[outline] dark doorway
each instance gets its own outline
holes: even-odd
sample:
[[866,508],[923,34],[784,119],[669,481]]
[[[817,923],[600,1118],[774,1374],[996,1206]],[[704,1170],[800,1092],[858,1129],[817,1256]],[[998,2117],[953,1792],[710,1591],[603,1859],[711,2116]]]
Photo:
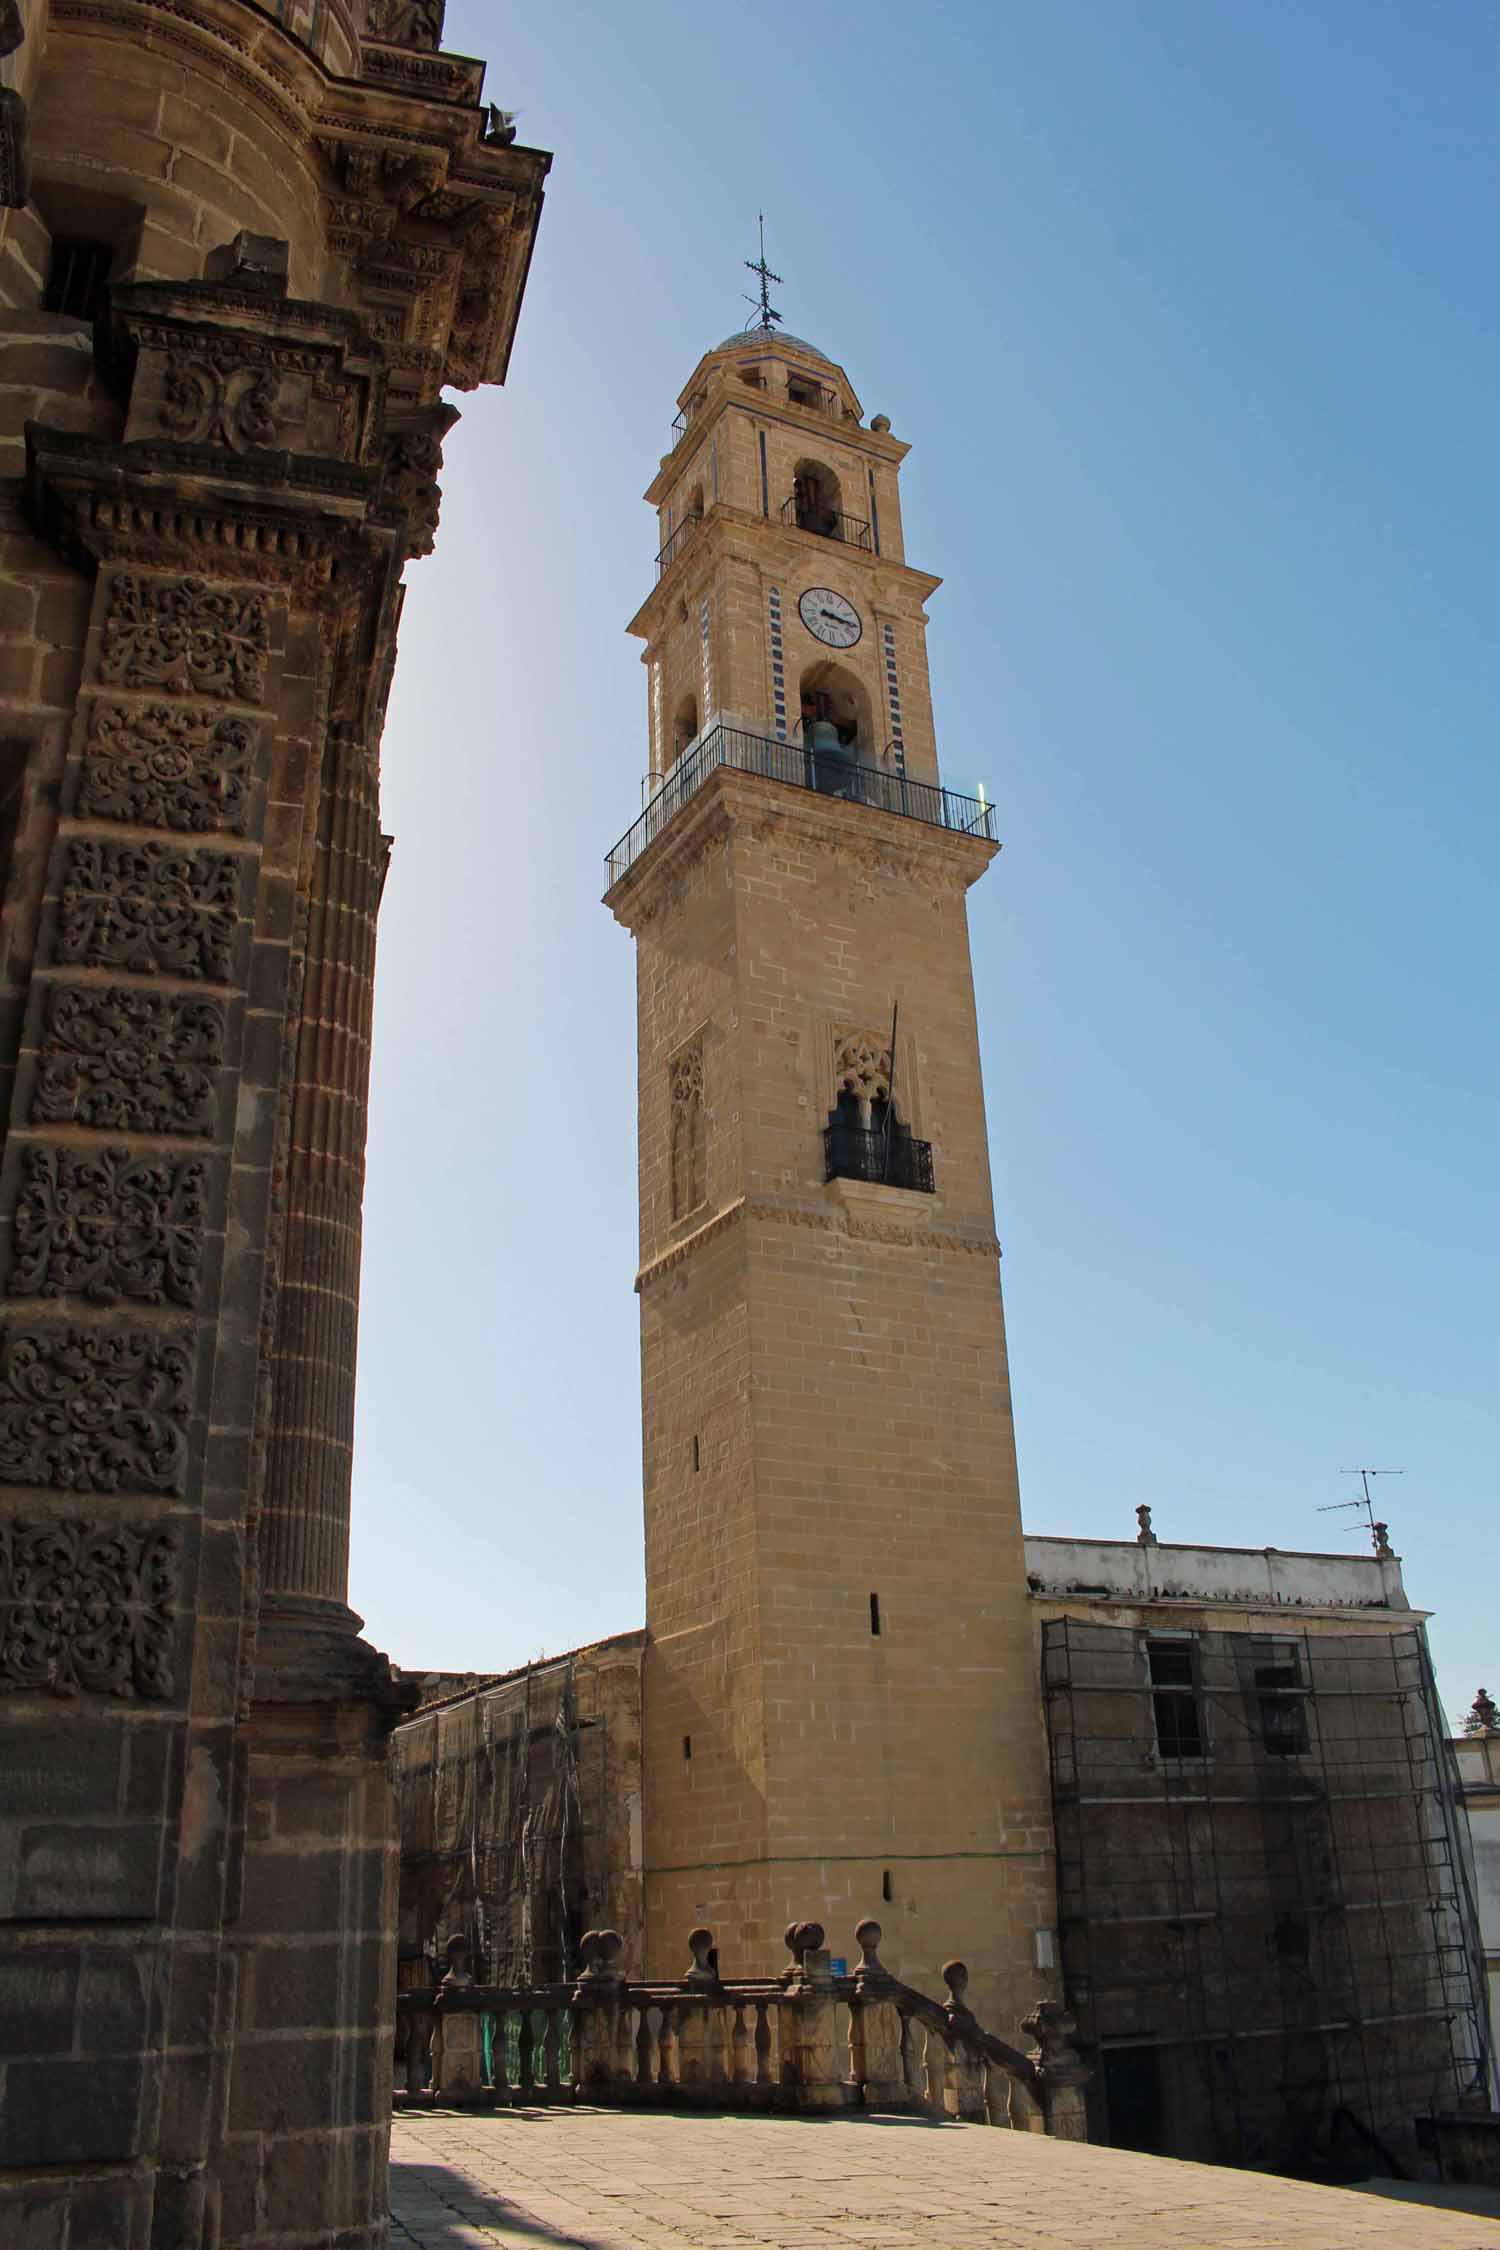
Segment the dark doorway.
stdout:
[[1166,2154],[1160,2049],[1145,2045],[1106,2049],[1102,2058],[1109,2145],[1150,2153]]

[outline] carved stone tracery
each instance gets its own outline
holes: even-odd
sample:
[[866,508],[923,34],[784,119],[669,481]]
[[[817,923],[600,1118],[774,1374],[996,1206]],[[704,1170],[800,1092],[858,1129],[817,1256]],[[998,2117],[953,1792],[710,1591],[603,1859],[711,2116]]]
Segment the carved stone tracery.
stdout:
[[174,1526],[80,1517],[55,1521],[0,1518],[0,1691],[102,1694],[163,1700],[173,1691],[173,1636],[179,1586],[180,1540]]
[[694,1211],[706,1200],[706,1169],[703,1049],[701,1037],[673,1057],[669,1066],[671,1119],[670,1130],[671,1213],[674,1222]]
[[888,1039],[883,1041],[877,1034],[846,1029],[836,1033],[834,1047],[834,1104],[847,1092],[858,1103],[860,1127],[870,1130],[874,1101],[889,1102],[891,1089],[892,1057]]
[[11,1296],[82,1296],[95,1303],[131,1302],[192,1307],[197,1301],[201,1277],[207,1172],[204,1158],[134,1153],[122,1147],[78,1148],[43,1144],[25,1150],[23,1185],[12,1224],[16,1255],[7,1284]]
[[57,958],[81,965],[229,982],[234,971],[244,859],[232,853],[194,851],[163,843],[118,843],[89,836],[71,840],[59,916]]
[[198,577],[172,578],[120,571],[111,581],[98,676],[109,686],[213,695],[252,705],[263,701],[270,648],[270,613],[266,594],[259,589],[217,585]]
[[168,994],[143,988],[55,985],[48,991],[43,1039],[32,1106],[32,1116],[40,1122],[76,1124],[108,1131],[133,1130],[164,1134],[203,1136],[213,1134],[217,1120],[218,1075],[226,1057],[227,1010],[219,997]]
[[188,832],[222,831],[239,837],[248,831],[255,788],[255,763],[259,742],[258,723],[207,706],[176,703],[124,703],[97,698],[90,711],[77,804],[80,816]]
[[9,1328],[5,1335],[0,1370],[0,1482],[76,1491],[137,1491],[176,1495],[185,1489],[191,1404],[192,1345],[166,1335],[99,1328]]

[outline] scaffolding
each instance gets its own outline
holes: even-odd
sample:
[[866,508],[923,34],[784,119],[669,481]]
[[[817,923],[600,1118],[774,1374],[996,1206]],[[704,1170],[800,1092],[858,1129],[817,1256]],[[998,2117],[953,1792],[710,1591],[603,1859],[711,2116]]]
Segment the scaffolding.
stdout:
[[601,1667],[592,1648],[542,1662],[430,1706],[396,1732],[393,1764],[401,1836],[402,1954],[410,1982],[430,1970],[442,1974],[441,1948],[453,1934],[466,1937],[476,1971],[484,1980],[519,1987],[568,1980],[577,1970],[579,1939],[592,1919],[619,1919],[621,1788],[638,1783],[638,1674],[632,1665]]
[[1423,1633],[1324,1632],[1288,1621],[1259,1632],[1177,1631],[1169,1615],[1158,1631],[1064,1617],[1043,1625],[1043,1660],[1059,1864],[1059,1926],[1067,1994],[1100,2064],[1095,2083],[1103,2137],[1172,2154],[1335,2178],[1415,2167],[1414,2118],[1471,2099],[1486,2086],[1489,2030],[1465,1817]]

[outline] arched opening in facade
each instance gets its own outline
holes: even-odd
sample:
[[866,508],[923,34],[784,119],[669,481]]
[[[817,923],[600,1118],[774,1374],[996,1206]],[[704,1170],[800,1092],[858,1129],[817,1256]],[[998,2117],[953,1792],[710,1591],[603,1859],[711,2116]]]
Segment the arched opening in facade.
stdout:
[[869,694],[856,674],[829,660],[822,660],[804,669],[799,684],[802,742],[811,762],[811,785],[823,793],[854,795],[858,767],[873,763],[877,753]]
[[805,458],[796,465],[793,480],[793,514],[797,528],[827,537],[839,537],[842,511],[842,493],[837,477],[827,465]]
[[679,701],[673,713],[670,736],[671,746],[669,762],[674,763],[695,739],[699,731],[699,718],[697,698],[689,693]]

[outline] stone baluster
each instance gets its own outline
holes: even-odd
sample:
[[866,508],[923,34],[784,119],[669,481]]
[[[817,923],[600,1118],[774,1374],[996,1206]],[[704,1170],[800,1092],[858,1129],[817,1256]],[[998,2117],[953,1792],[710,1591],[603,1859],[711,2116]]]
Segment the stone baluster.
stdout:
[[468,1964],[469,1949],[466,1937],[456,1935],[450,1938],[445,1949],[448,1969],[438,1989],[433,2050],[434,2089],[440,2100],[452,2102],[476,2098],[482,2090],[482,2038],[479,2012],[459,2005],[459,1996],[472,1989],[474,1980]]
[[755,2083],[755,2069],[753,2043],[745,2019],[745,2002],[737,1999],[733,2004],[733,2021],[730,2039],[731,2055],[731,2080],[736,2089]]
[[535,2041],[534,2021],[531,2009],[524,2008],[519,2012],[518,2031],[518,2061],[517,2082],[523,2097],[534,2095],[536,2085],[534,2067]]
[[677,2019],[678,2011],[676,2004],[669,2001],[662,2004],[658,2048],[659,2054],[658,2085],[661,2090],[674,2090],[680,2085],[680,2050]]
[[965,2000],[970,1974],[964,1962],[955,1959],[943,1965],[941,1974],[950,1994],[946,2009],[952,2057],[952,2090],[955,2113],[961,2121],[984,2122],[987,2118],[984,2063],[979,2044],[980,2028]]
[[561,2089],[560,2056],[562,2011],[560,2003],[551,2003],[548,2008],[545,2021],[544,2071],[546,2089],[549,2099],[555,2101],[559,2098]]
[[403,2012],[401,2019],[404,2026],[404,2076],[406,2092],[410,2096],[421,2095],[430,2083],[430,2050],[436,2019],[428,2009],[411,2009]]
[[755,2025],[753,2041],[755,2064],[754,2082],[758,2089],[767,2089],[775,2083],[771,2058],[773,2040],[770,2003],[762,1998],[754,2001],[755,2013]]
[[906,2107],[906,2092],[902,2064],[901,2023],[890,1997],[895,1983],[877,1956],[883,1933],[880,1923],[867,1919],[858,1924],[855,1934],[862,1955],[854,1976],[855,1995],[850,2011],[850,2051],[851,2077],[862,2105],[872,2108]]
[[636,2044],[635,2085],[641,2089],[650,2089],[656,2082],[656,2045],[651,2008],[644,2004],[640,2008]]
[[900,2053],[903,2079],[908,2100],[915,2108],[925,2106],[926,2099],[924,2065],[923,2032],[918,2020],[910,2014],[902,2012],[900,2020],[901,2032]]
[[[625,2099],[634,2082],[636,2066],[636,2014],[628,2000],[622,2002],[617,2010],[613,2062],[613,2085],[618,2096]],[[576,2063],[573,2075],[577,2081]]]
[[953,2109],[952,2094],[953,2059],[945,2037],[934,2025],[926,2027],[925,2070],[925,2098],[928,2107],[941,2117],[951,2114]]
[[1043,1998],[1022,2021],[1021,2030],[1032,2035],[1036,2043],[1030,2057],[1037,2070],[1046,2131],[1054,2137],[1083,2142],[1089,2138],[1084,2088],[1092,2074],[1073,2044],[1077,2028],[1076,2020],[1063,2002]]
[[842,2108],[845,2097],[836,2059],[836,2022],[830,1961],[821,1924],[810,1922],[791,1925],[785,1934],[793,1965],[783,1978],[786,1997],[782,2004],[782,2083],[795,2089],[796,2105],[803,2110],[824,2111]]
[[510,2079],[507,2056],[507,2012],[503,2007],[488,2018],[491,2026],[491,2084],[497,2106],[511,2106],[516,2098]]
[[689,1933],[690,1964],[683,1979],[685,1989],[703,1995],[701,2004],[686,2002],[679,2009],[680,2082],[685,2095],[705,2101],[721,2087],[723,2079],[719,2009],[723,1988],[719,1977],[712,1929],[697,1926]]
[[573,2076],[581,2098],[596,2098],[611,2086],[618,2016],[624,1996],[624,1979],[617,1964],[624,1947],[621,1935],[611,1930],[587,1931],[579,1943],[583,1966],[571,1994],[575,2015]]

